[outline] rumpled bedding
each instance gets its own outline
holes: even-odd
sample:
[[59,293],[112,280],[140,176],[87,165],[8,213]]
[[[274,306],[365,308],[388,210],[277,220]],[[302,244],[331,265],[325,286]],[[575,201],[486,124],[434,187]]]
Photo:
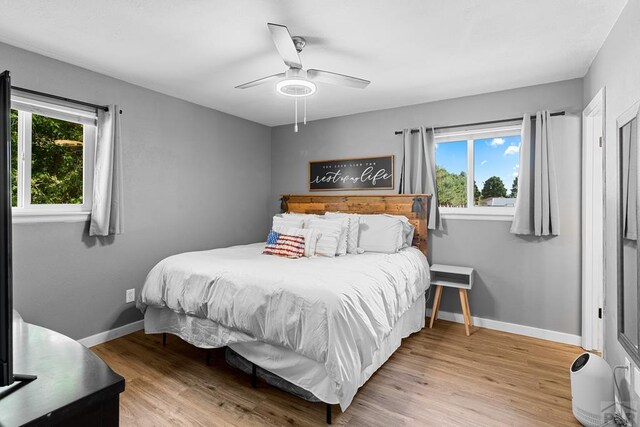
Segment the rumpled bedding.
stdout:
[[372,363],[373,355],[399,319],[429,286],[429,266],[425,256],[416,248],[406,248],[395,254],[368,253],[331,258],[322,257],[290,259],[262,254],[264,243],[259,243],[212,250],[179,254],[162,260],[149,273],[136,305],[143,313],[149,305],[160,308],[167,307],[175,312],[208,319],[245,334],[253,340],[284,347],[323,364],[336,389],[343,411],[350,404],[357,390],[360,372]]

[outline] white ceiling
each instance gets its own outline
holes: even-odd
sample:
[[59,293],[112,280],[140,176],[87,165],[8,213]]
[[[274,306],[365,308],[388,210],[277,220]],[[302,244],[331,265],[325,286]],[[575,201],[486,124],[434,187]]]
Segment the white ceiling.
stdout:
[[285,24],[292,34],[305,36],[309,43],[301,56],[304,66],[351,75],[371,80],[371,86],[363,90],[319,84],[318,92],[309,99],[309,120],[325,118],[561,80],[583,76],[618,17],[627,0],[347,0],[56,0],[0,0],[0,41],[118,78],[136,84],[270,126],[293,122],[293,101],[276,93],[272,85],[237,91],[233,86],[286,70],[272,43],[266,22]]

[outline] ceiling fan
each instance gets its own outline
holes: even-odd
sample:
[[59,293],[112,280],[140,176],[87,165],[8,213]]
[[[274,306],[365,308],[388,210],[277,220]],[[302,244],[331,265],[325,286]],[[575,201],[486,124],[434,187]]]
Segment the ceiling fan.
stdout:
[[368,80],[332,72],[314,69],[304,70],[299,54],[306,45],[306,40],[299,36],[291,36],[286,26],[272,23],[267,23],[268,27],[277,50],[284,62],[290,68],[285,72],[265,77],[236,86],[236,89],[245,89],[268,83],[275,83],[276,90],[281,94],[295,98],[296,106],[295,129],[297,133],[297,98],[305,98],[305,111],[304,121],[306,125],[306,98],[316,92],[317,88],[315,82],[324,83],[362,89],[366,88],[370,84]]

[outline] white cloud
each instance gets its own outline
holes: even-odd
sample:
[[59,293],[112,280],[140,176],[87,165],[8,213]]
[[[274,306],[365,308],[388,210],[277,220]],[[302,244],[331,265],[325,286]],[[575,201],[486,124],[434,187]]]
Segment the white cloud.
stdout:
[[516,164],[513,169],[516,170],[518,170],[520,165],[518,164]]
[[482,162],[479,164],[484,165],[489,162],[486,160],[482,160],[484,161],[480,161]]
[[519,145],[511,145],[507,147],[504,153],[505,156],[519,153],[520,148]]
[[490,142],[490,146],[494,147],[499,146],[504,144],[505,142],[504,138],[495,138]]
[[518,172],[514,172],[513,175],[513,177],[518,177],[519,173],[518,175]]

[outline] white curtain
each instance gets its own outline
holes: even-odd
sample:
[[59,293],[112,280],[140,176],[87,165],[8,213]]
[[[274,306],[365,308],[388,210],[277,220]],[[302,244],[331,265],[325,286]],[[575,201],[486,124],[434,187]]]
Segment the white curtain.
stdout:
[[107,111],[98,110],[98,137],[95,155],[94,171],[93,202],[89,232],[91,236],[103,236],[123,233],[123,213],[122,162],[120,130],[120,119],[119,108],[115,105],[110,105]]
[[636,221],[637,201],[637,176],[638,172],[637,157],[637,130],[638,118],[631,121],[621,128],[621,151],[622,173],[622,214],[623,238],[631,240],[637,240],[637,225]]
[[552,137],[550,132],[548,111],[536,112],[535,129],[529,114],[524,115],[522,130],[520,152],[520,164],[518,180],[518,192],[514,218],[511,228],[511,233],[517,234],[541,236],[559,235],[560,231],[557,183]]
[[438,205],[438,199],[436,181],[435,148],[434,134],[432,130],[426,130],[421,126],[418,133],[413,133],[408,129],[403,129],[403,153],[401,173],[400,194],[432,194],[430,205],[428,224],[428,229],[442,229]]

